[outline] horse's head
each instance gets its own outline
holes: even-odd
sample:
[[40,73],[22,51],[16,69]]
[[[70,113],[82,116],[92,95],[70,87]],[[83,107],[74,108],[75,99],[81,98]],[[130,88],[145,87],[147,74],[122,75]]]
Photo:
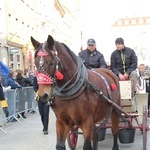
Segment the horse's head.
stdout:
[[[58,42],[54,41],[53,37],[49,35],[47,41],[44,43],[40,43],[37,41],[32,37],[31,36],[31,41],[36,51],[35,52],[35,63],[37,70],[37,79],[39,87],[38,92],[39,96],[44,100],[49,100],[51,97],[53,93],[53,89],[56,84],[60,87],[70,78],[71,78],[72,74],[70,71],[68,72],[69,68],[70,70],[72,69],[73,71],[76,67],[76,63],[73,67],[72,65],[74,61],[75,64],[75,62],[66,50],[66,45],[62,44]],[[66,73],[67,71],[67,75]]]

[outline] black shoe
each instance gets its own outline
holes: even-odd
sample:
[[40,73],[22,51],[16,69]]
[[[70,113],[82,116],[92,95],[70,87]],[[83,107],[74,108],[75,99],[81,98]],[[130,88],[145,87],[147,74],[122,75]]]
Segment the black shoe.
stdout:
[[11,122],[16,122],[17,120],[15,118],[10,121]]
[[46,135],[48,134],[48,131],[46,130],[43,131],[45,136]]
[[37,112],[33,110],[31,113],[33,114]]
[[20,118],[20,115],[17,115],[17,118]]
[[23,115],[22,116],[25,120],[27,117]]

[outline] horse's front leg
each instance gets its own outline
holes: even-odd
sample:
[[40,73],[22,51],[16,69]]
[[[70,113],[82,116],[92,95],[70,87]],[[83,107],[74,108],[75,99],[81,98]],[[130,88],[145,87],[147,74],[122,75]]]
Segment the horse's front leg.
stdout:
[[93,120],[92,117],[90,119],[89,117],[87,121],[86,119],[86,123],[85,121],[82,127],[83,134],[84,138],[84,143],[83,150],[93,150],[91,142],[93,134],[94,126]]
[[57,138],[56,150],[66,150],[65,143],[65,139],[66,141],[67,134],[69,131],[69,127],[65,126],[62,122],[57,120],[56,122],[56,126]]

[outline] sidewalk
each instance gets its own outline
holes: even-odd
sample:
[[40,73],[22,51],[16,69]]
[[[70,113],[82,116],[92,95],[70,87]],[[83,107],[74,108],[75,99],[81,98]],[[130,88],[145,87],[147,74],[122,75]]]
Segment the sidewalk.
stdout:
[[[7,126],[3,128],[6,132],[8,134],[4,134],[0,129],[0,150],[52,150],[55,149],[56,139],[56,134],[54,134],[55,130],[55,124],[54,126],[55,119],[54,114],[51,109],[50,112],[50,116],[49,133],[48,135],[44,135],[42,131],[42,126],[39,113],[31,114],[28,115],[26,119],[18,119],[23,123],[21,124],[18,122],[7,123]],[[53,149],[52,148],[53,146]]]
[[[0,150],[55,150],[56,142],[56,137],[55,116],[52,110],[50,108],[50,114],[49,119],[50,117],[49,128],[49,133],[48,135],[44,135],[42,131],[42,126],[39,113],[31,114],[28,115],[26,119],[22,120],[24,119],[19,118],[22,124],[18,122],[7,123],[7,126],[3,128],[7,133],[8,134],[4,134],[0,129]],[[143,144],[141,132],[137,129],[135,137],[135,142],[131,144],[121,144],[119,143],[120,150],[129,150],[127,149],[136,150],[142,150],[143,148]],[[112,135],[110,129],[107,129],[106,134],[105,140],[101,142],[99,142],[99,150],[111,150],[112,148],[112,142],[113,144]],[[83,150],[83,137],[84,136],[80,135],[78,137],[78,141],[76,149],[79,150]],[[147,150],[149,150],[150,148],[150,131],[148,131],[148,133]],[[66,143],[66,150],[70,150],[68,147],[67,140]],[[150,124],[150,120],[149,118],[149,122]]]

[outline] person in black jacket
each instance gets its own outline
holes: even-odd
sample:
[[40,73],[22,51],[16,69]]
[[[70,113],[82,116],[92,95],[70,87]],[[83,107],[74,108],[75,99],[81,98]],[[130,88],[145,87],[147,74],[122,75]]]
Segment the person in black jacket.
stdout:
[[[27,101],[27,97],[29,94],[27,92],[27,88],[26,90],[22,90],[18,91],[18,93],[17,97],[19,101],[18,104],[18,109],[20,110],[17,110],[22,112],[20,113],[23,118],[26,119],[27,117],[25,115],[25,110],[24,112],[25,108],[25,102]],[[22,70],[17,70],[17,75],[15,80],[20,86],[24,87],[28,87],[31,83],[28,78],[24,77],[23,72]],[[18,119],[20,117],[18,114]]]
[[111,57],[111,65],[110,67],[113,72],[117,75],[120,81],[127,80],[131,80],[133,84],[132,86],[134,91],[136,91],[136,86],[138,79],[136,70],[137,66],[137,57],[133,49],[130,48],[125,46],[124,43],[124,39],[122,38],[117,38],[115,41],[116,46],[116,50],[112,52]]
[[83,50],[84,51],[79,52],[79,56],[82,58],[83,62],[88,69],[97,68],[106,68],[107,66],[107,65],[104,58],[103,54],[99,52],[96,48],[96,41],[93,39],[89,39],[87,42],[87,49]]
[[9,112],[7,108],[8,108],[8,104],[5,98],[2,85],[1,84],[0,82],[0,99],[1,107],[3,108],[3,112],[4,112],[6,117],[10,116],[9,115]]
[[[41,98],[37,96],[37,98],[36,98],[38,102],[38,107],[41,118],[41,119],[43,126],[43,131],[44,135],[48,134],[48,130],[49,116],[49,104],[48,106],[47,102],[44,102],[39,99]],[[33,86],[35,92],[37,93],[38,91],[38,87],[37,78],[35,75],[34,79]]]
[[139,81],[139,86],[143,86],[142,83],[141,79],[142,80],[146,81],[146,91],[148,94],[148,117],[150,117],[150,78],[146,73],[146,68],[145,64],[140,64],[138,68],[139,74],[139,78],[140,76]]
[[148,117],[150,117],[150,77],[146,79],[146,91],[148,94]]

